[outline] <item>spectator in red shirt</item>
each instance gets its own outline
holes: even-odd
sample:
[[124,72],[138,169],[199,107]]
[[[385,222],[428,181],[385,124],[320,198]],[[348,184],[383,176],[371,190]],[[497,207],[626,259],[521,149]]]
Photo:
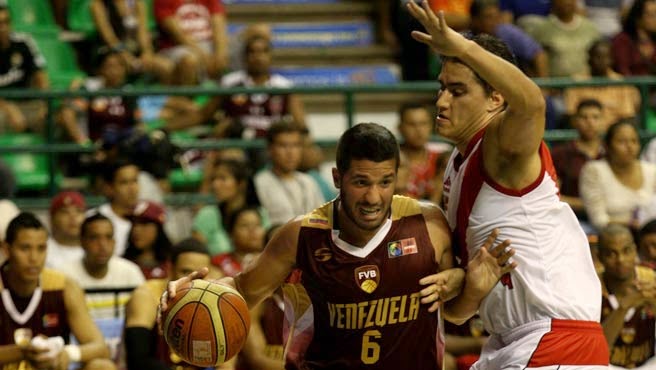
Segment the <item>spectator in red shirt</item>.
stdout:
[[180,80],[181,84],[188,85],[197,83],[200,76],[208,75],[217,78],[226,67],[228,62],[226,21],[224,9],[221,0],[154,0],[154,12],[161,36],[159,42],[162,53],[176,63],[178,70],[174,73]]
[[647,75],[654,74],[656,70],[656,0],[636,0],[628,14],[623,24],[623,31],[614,38],[612,42],[612,46],[613,58],[615,62],[615,70],[624,75]]

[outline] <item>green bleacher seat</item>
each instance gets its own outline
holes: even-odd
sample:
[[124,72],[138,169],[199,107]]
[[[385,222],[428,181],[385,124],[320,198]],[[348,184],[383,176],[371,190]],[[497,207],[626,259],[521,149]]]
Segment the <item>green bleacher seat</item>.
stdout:
[[[10,167],[16,179],[18,191],[42,191],[48,189],[49,179],[48,158],[47,154],[34,154],[22,152],[20,153],[0,153],[0,159]],[[0,135],[0,146],[14,146],[40,144],[44,144],[45,140],[41,135],[28,133],[8,133]],[[59,174],[55,176],[56,183],[62,182]]]
[[[67,22],[70,30],[82,33],[88,38],[96,34],[97,30],[92,17],[90,7],[91,0],[69,0],[67,15]],[[144,4],[147,10],[147,19],[148,27],[151,31],[155,29],[156,25],[153,10],[153,0],[145,0]]]
[[41,52],[46,60],[49,79],[53,88],[68,88],[71,81],[75,78],[86,76],[78,67],[74,52],[71,45],[56,38],[48,37],[43,37],[35,35],[35,40]]
[[17,29],[22,29],[22,27],[57,27],[54,18],[52,9],[49,1],[45,0],[9,0],[8,5],[12,19],[12,25]]

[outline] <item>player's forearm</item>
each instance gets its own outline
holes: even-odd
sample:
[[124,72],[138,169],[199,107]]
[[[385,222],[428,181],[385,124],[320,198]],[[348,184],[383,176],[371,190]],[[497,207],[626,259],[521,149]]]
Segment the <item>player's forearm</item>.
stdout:
[[91,342],[79,346],[80,352],[80,362],[84,363],[89,361],[93,359],[103,358],[108,359],[110,358],[110,352],[108,347],[104,340],[97,341]]
[[473,69],[482,79],[486,81],[497,91],[502,95],[509,106],[515,112],[532,114],[538,109],[543,109],[545,103],[541,92],[538,86],[518,68],[511,63],[487,51],[473,41],[467,41],[468,44],[458,58]]
[[0,364],[5,364],[18,362],[26,358],[23,351],[16,345],[4,345],[0,347]]
[[474,293],[467,289],[466,285],[463,292],[457,297],[445,303],[443,310],[443,315],[445,319],[457,325],[461,325],[476,314],[483,298],[476,293]]
[[620,307],[609,314],[606,318],[602,323],[602,326],[609,348],[611,348],[617,339],[624,325],[624,318],[628,310]]

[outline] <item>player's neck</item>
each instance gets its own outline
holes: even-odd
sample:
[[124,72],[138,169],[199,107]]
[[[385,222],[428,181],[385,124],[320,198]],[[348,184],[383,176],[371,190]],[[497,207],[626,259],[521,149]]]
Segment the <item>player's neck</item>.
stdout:
[[7,277],[5,283],[8,289],[18,296],[23,297],[28,297],[32,295],[36,289],[38,285],[38,281],[25,281],[20,279],[12,273],[11,266],[7,264],[5,273],[6,272],[5,276]]

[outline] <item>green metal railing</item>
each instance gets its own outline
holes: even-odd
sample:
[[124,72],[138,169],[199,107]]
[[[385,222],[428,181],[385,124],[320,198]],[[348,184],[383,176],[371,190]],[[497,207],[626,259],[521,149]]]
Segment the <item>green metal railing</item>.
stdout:
[[[52,90],[46,91],[15,89],[0,90],[0,99],[30,98],[47,100],[48,112],[46,135],[46,144],[18,146],[0,146],[0,153],[13,152],[49,153],[50,193],[56,192],[55,184],[56,154],[65,153],[91,153],[95,148],[68,143],[55,143],[54,127],[55,129],[54,114],[57,100],[79,97],[114,96],[118,95],[129,97],[172,95],[180,96],[249,94],[258,93],[283,94],[311,94],[315,95],[338,94],[344,97],[344,110],[348,127],[354,126],[355,106],[355,96],[361,94],[386,94],[403,92],[408,93],[435,93],[440,85],[436,82],[428,81],[378,85],[335,86],[278,88],[266,87],[251,88],[189,87],[150,87],[144,88],[130,87],[122,89],[87,91]],[[534,79],[540,87],[557,89],[570,87],[591,86],[635,85],[639,90],[643,101],[640,113],[642,131],[641,136],[644,140],[652,134],[645,131],[648,114],[649,90],[656,85],[656,77],[629,77],[622,80],[596,78],[584,81],[560,78],[542,79]],[[214,139],[203,139],[192,142],[176,143],[183,149],[191,149],[208,150],[228,148],[247,148],[262,147],[266,144],[262,140]],[[576,138],[576,133],[572,130],[550,130],[545,133],[545,141],[561,141]],[[200,199],[194,194],[172,194],[165,200],[170,204],[188,204],[191,200]],[[27,208],[39,207],[47,204],[47,199],[15,199],[16,203]],[[318,144],[328,146],[334,144],[335,140],[326,140]]]

